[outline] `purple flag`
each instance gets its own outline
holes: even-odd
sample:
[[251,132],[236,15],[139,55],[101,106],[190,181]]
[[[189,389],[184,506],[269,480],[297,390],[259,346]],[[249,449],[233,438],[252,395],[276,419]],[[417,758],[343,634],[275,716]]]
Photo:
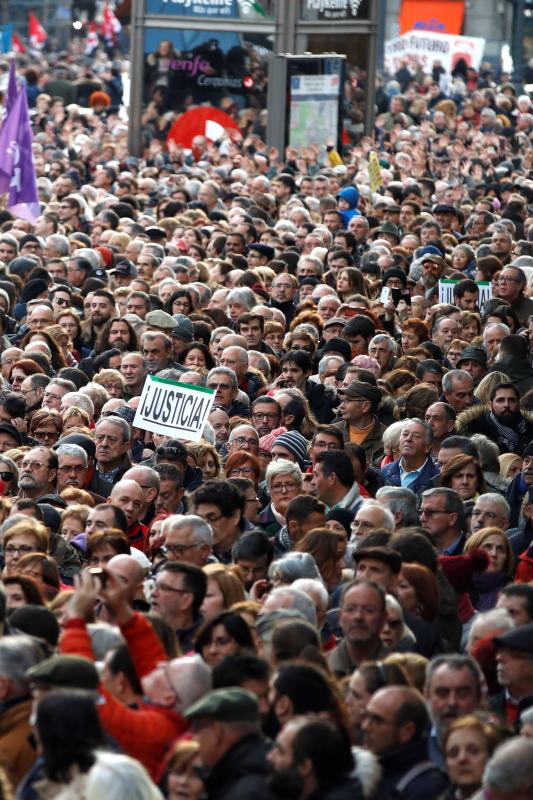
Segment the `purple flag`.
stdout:
[[40,209],[32,148],[32,133],[30,125],[26,91],[22,88],[16,96],[15,100],[4,121],[0,134],[0,193],[8,193],[8,209],[13,215],[27,219],[33,223],[40,213]]
[[17,96],[18,89],[16,79],[16,68],[14,59],[11,59],[10,63],[8,84],[5,99],[5,108],[8,113],[14,104]]

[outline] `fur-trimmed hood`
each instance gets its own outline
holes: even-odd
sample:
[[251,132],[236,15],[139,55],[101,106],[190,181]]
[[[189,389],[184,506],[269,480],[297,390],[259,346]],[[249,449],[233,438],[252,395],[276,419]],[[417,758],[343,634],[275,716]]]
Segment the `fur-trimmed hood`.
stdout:
[[382,777],[382,769],[376,756],[365,748],[354,746],[352,750],[356,764],[354,771],[352,772],[352,776],[358,779],[365,798],[367,800],[374,797]]
[[[479,420],[484,414],[488,415],[490,412],[489,404],[479,403],[462,412],[457,416],[456,425],[456,430],[458,435],[466,435],[470,432],[469,427],[473,422]],[[524,418],[531,424],[533,424],[533,412],[521,406],[520,411]]]

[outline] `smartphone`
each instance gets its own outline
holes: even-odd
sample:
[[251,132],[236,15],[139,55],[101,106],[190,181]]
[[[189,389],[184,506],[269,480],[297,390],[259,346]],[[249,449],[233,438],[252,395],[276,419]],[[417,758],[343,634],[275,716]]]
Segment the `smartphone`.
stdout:
[[388,287],[383,287],[381,290],[380,299],[380,303],[385,304],[389,301],[390,297],[390,292],[395,290],[392,290]]
[[100,567],[93,567],[88,570],[91,575],[101,581],[102,588],[105,588],[107,581],[107,575],[104,569]]
[[396,307],[402,298],[402,290],[398,288],[394,288],[390,289],[392,300],[395,307]]

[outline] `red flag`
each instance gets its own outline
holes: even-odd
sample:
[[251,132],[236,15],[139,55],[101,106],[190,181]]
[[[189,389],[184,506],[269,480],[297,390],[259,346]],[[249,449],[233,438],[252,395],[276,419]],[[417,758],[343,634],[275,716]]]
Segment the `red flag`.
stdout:
[[99,39],[96,26],[96,23],[93,21],[89,23],[88,33],[86,38],[85,53],[86,55],[90,55],[98,48],[99,44]]
[[11,48],[14,53],[26,53],[26,48],[22,43],[19,37],[16,33],[12,34]]
[[42,46],[49,36],[39,21],[33,13],[29,13],[28,17],[29,35],[30,42],[33,47],[38,47]]
[[121,24],[116,16],[106,3],[103,10],[103,19],[101,29],[104,39],[111,45],[115,45],[118,34],[121,30]]

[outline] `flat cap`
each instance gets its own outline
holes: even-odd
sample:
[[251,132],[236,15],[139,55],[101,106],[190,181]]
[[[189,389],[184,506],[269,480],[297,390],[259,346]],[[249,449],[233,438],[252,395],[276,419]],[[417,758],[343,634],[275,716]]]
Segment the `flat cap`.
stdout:
[[178,338],[191,343],[194,339],[194,328],[191,320],[186,315],[180,314],[173,314],[174,326],[170,334],[172,338]]
[[266,244],[260,243],[253,243],[248,246],[247,251],[248,254],[253,250],[259,253],[263,256],[270,260],[274,258],[275,253],[275,249],[271,246]]
[[165,331],[172,331],[176,326],[176,321],[171,315],[161,310],[156,310],[148,313],[145,318],[145,321],[148,327],[156,328]]
[[353,551],[353,558],[356,564],[365,559],[371,559],[379,561],[386,564],[396,574],[400,573],[402,562],[401,555],[396,551],[391,548],[384,546],[377,546],[373,547],[360,547]]
[[209,692],[185,711],[184,715],[186,719],[191,720],[199,718],[209,718],[229,722],[257,722],[259,718],[259,709],[256,695],[246,690],[238,688],[224,688]]
[[382,396],[381,390],[378,387],[364,381],[359,381],[357,380],[352,382],[346,387],[338,390],[339,395],[345,395],[352,398],[363,398],[369,400],[374,403],[380,403]]
[[515,628],[499,636],[494,637],[494,642],[496,646],[527,653],[533,655],[533,623],[529,623]]
[[451,214],[457,217],[458,215],[458,211],[453,205],[449,204],[438,204],[433,207],[432,212],[433,214],[438,213],[446,213]]
[[99,678],[97,670],[93,662],[80,656],[68,655],[55,655],[26,670],[26,677],[32,681],[38,681],[52,686],[96,690],[99,684]]
[[424,254],[420,259],[422,263],[428,262],[433,263],[443,268],[445,267],[445,261],[441,256],[430,253],[428,254]]

